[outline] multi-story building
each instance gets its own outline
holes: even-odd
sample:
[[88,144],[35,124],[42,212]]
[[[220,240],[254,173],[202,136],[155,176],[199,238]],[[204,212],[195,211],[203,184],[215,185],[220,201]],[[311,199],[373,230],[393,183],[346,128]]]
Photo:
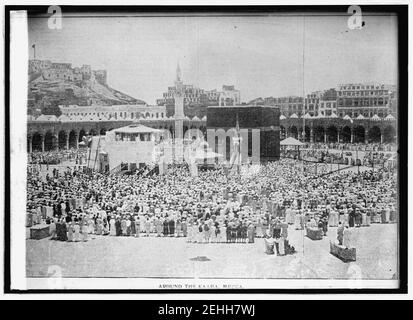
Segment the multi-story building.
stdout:
[[50,68],[52,64],[50,60],[42,60],[32,59],[34,60],[29,60],[29,73],[35,73],[39,72],[44,69]]
[[279,98],[270,97],[264,98],[264,105],[269,105],[278,107],[280,110],[280,114],[281,114],[288,117],[294,114],[297,114],[298,116],[303,115],[303,99],[302,97],[294,96],[287,96],[285,97],[277,97]]
[[223,85],[222,87],[222,91],[218,93],[219,105],[234,105],[232,106],[239,105],[241,102],[240,91],[235,89],[234,85]]
[[337,115],[337,91],[333,88],[326,90],[322,93],[318,102],[318,109],[316,110],[316,114],[322,117],[329,117],[333,115]]
[[70,118],[99,119],[137,119],[141,118],[150,119],[166,119],[166,110],[164,106],[151,106],[141,104],[143,105],[113,105],[109,106],[95,105],[86,106],[70,105],[60,105],[59,108],[62,114]]
[[[223,85],[222,91],[217,91],[216,89],[209,91],[194,86],[189,84],[183,84],[184,98],[184,106],[193,105],[205,105],[203,106],[218,105],[219,103],[219,98],[222,97],[225,99],[226,104],[240,104],[240,91],[235,89],[234,86]],[[173,86],[168,88],[168,92],[163,93],[163,99],[156,99],[157,105],[163,105],[171,108],[175,104],[174,97],[176,93],[176,88],[177,87]]]
[[307,94],[304,100],[304,114],[308,114],[312,116],[318,116],[320,104],[320,100],[322,99],[323,93],[322,91],[316,91],[309,94]]
[[390,113],[397,112],[397,93],[395,87],[382,84],[370,83],[361,83],[357,84],[342,84],[337,86],[337,103],[338,115],[342,117],[348,115],[355,118],[361,114],[365,117],[371,117],[376,114],[380,117],[385,117]]

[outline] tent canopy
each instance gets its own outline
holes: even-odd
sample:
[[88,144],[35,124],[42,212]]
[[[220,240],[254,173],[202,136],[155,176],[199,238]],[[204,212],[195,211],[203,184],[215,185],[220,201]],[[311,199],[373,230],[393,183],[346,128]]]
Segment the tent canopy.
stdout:
[[194,156],[196,160],[210,159],[215,158],[221,158],[223,157],[221,154],[210,151],[196,150],[195,154]]
[[291,137],[288,137],[280,142],[280,145],[283,146],[303,146],[304,144],[296,139]]

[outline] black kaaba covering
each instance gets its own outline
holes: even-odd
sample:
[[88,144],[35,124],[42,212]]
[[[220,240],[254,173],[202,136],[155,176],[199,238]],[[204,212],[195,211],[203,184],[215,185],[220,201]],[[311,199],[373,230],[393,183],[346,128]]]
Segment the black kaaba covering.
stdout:
[[215,106],[207,108],[207,129],[217,129],[221,128],[225,130],[236,127],[237,115],[238,113],[239,129],[260,129],[260,160],[265,161],[278,160],[280,155],[280,111],[278,107],[264,106],[230,106],[224,107]]

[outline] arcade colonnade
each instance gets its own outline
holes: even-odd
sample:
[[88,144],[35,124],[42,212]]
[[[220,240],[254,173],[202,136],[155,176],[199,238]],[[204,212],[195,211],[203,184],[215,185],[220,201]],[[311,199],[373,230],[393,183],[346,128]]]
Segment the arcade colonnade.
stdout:
[[397,136],[396,121],[392,121],[382,120],[378,121],[370,120],[355,120],[351,121],[340,119],[324,119],[306,120],[305,122],[301,119],[287,119],[280,122],[280,138],[284,139],[288,137],[292,137],[304,142],[319,143],[387,143],[396,142]]
[[[57,121],[53,122],[47,121],[29,121],[27,133],[27,152],[40,151],[65,150],[72,148],[77,149],[84,136],[90,135],[94,136],[99,135],[105,135],[107,131],[129,125],[136,122],[130,120],[120,121],[115,121],[61,122]],[[168,130],[173,137],[174,134],[174,120],[145,120],[143,119],[137,122],[153,128]],[[183,124],[183,131],[196,128],[206,135],[206,121],[197,121],[185,120]]]
[[[309,142],[336,143],[336,142],[349,143],[382,143],[395,142],[397,137],[396,120],[389,121],[385,120],[376,121],[368,119],[364,120],[356,120],[350,121],[339,118],[335,119],[312,119],[308,120],[288,118],[280,121],[280,140],[289,137],[293,137],[302,141]],[[63,150],[73,148],[77,148],[85,135],[103,135],[110,130],[131,124],[132,120],[118,121],[87,121],[71,122],[49,121],[35,121],[28,121],[27,140],[27,152],[38,151]],[[174,136],[175,122],[173,119],[158,120],[146,119],[142,119],[137,122],[153,128],[169,130],[171,135]],[[198,120],[194,121],[188,119],[183,121],[183,129],[184,133],[189,129],[198,128],[206,137],[206,120]]]

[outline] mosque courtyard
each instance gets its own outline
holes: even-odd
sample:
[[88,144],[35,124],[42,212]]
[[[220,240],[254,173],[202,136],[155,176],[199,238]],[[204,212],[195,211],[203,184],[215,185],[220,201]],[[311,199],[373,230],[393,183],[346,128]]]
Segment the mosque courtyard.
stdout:
[[55,266],[60,267],[62,278],[92,278],[96,277],[115,278],[234,278],[283,279],[287,278],[316,279],[397,279],[398,241],[397,224],[373,224],[369,227],[352,228],[352,241],[357,250],[357,261],[345,263],[329,253],[329,241],[335,241],[337,228],[329,228],[327,236],[321,240],[313,241],[305,236],[305,231],[294,230],[293,226],[289,227],[289,241],[297,250],[296,254],[285,256],[269,255],[265,253],[264,239],[256,238],[254,244],[212,243],[206,244],[188,243],[185,238],[129,237],[95,236],[86,242],[65,242],[53,241],[48,238],[38,240],[26,239],[26,272],[28,278],[50,278],[50,270]]

